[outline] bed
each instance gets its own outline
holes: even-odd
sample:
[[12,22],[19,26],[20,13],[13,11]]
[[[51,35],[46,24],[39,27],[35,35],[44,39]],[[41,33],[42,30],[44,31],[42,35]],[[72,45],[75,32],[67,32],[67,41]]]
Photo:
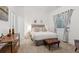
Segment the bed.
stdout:
[[44,40],[50,38],[57,38],[57,34],[52,32],[47,32],[49,31],[45,32],[31,32],[31,33],[33,40]]
[[34,41],[36,45],[40,45],[44,44],[43,40],[52,39],[58,39],[57,34],[53,32],[47,31],[46,26],[43,24],[32,24],[31,27],[31,33],[30,31],[31,40]]

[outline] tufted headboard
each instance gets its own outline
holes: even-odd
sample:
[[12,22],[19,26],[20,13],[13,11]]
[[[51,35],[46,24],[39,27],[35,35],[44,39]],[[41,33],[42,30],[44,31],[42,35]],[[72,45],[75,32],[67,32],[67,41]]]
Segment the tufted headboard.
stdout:
[[43,24],[31,24],[31,31],[38,32],[43,31],[47,31],[46,26]]

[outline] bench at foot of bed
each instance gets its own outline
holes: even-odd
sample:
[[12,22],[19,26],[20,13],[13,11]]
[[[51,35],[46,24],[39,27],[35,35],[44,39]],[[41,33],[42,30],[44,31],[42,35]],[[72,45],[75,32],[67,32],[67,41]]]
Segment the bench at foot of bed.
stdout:
[[35,42],[36,46],[44,45],[44,41],[42,40],[37,40],[39,41],[36,40]]
[[51,47],[51,46],[57,44],[58,45],[58,49],[59,47],[60,41],[56,39],[46,39],[48,40],[44,40],[45,45],[48,45],[49,47],[49,51]]

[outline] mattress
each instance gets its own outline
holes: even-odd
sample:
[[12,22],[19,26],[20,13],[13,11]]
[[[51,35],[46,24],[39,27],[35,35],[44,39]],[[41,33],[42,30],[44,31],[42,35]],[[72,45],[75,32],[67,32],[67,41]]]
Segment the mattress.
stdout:
[[52,32],[31,32],[31,38],[34,40],[44,40],[50,38],[57,38],[57,34]]

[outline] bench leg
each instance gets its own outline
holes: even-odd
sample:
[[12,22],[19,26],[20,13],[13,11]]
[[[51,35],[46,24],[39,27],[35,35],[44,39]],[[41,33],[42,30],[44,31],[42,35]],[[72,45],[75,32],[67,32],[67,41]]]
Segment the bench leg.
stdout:
[[59,42],[58,44],[58,49],[59,47]]
[[48,45],[50,51],[51,48],[51,45]]
[[75,48],[75,53],[77,50],[77,48]]

